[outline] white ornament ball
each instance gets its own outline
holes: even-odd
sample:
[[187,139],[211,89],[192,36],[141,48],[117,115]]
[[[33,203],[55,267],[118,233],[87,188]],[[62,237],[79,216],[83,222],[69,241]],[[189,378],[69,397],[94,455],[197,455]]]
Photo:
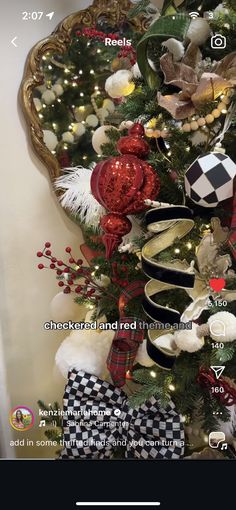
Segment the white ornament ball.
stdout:
[[231,313],[226,311],[222,311],[217,313],[213,315],[208,319],[208,323],[210,332],[210,335],[212,339],[218,342],[225,342],[223,343],[230,342],[236,340],[236,317]]
[[197,324],[193,323],[192,324],[192,329],[190,330],[185,329],[176,331],[174,335],[174,339],[177,346],[180,350],[190,352],[190,353],[195,352],[199,350],[203,347],[204,343],[204,338],[199,338],[197,335]]
[[81,137],[86,131],[85,127],[83,123],[79,122],[80,123],[75,123],[73,127],[73,132],[76,137]]
[[135,363],[139,363],[141,365],[146,367],[150,367],[154,365],[154,361],[151,359],[147,353],[146,344],[147,346],[147,341],[145,338],[144,340],[140,346],[139,346],[135,360]]
[[62,134],[62,138],[64,142],[71,144],[74,142],[74,138],[73,134],[69,131],[66,132],[65,132]]
[[187,34],[187,38],[193,43],[198,46],[200,46],[204,44],[209,37],[211,33],[211,30],[209,25],[206,19],[200,17],[198,18],[192,19]]
[[109,115],[109,111],[106,109],[102,107],[103,108],[98,109],[97,111],[97,115],[100,121],[100,122],[104,122],[104,121]]
[[56,322],[66,322],[70,320],[73,321],[80,315],[80,306],[74,301],[74,297],[70,294],[66,294],[63,292],[58,292],[52,300],[50,304],[50,308],[51,316],[52,320]]
[[64,90],[61,84],[58,83],[58,84],[53,85],[52,90],[56,95],[56,96],[60,97],[59,96],[63,95],[64,91]]
[[43,130],[43,136],[44,142],[47,147],[50,151],[53,151],[56,147],[58,143],[58,140],[56,136],[52,131],[48,130]]
[[133,92],[135,88],[135,84],[132,80],[133,76],[132,72],[128,70],[118,70],[118,71],[109,77],[107,79],[105,85],[105,89],[109,96],[113,98],[117,98],[125,96],[127,96]]
[[106,133],[112,128],[115,129],[117,129],[110,125],[104,125],[106,126],[101,126],[98,128],[97,128],[92,137],[92,145],[94,149],[97,154],[102,154],[102,151],[101,146],[104,144],[109,142],[109,138]]
[[56,97],[56,96],[52,90],[47,89],[44,93],[43,91],[42,98],[43,102],[48,105],[52,104],[55,101]]
[[96,115],[92,114],[91,114],[86,117],[86,123],[91,127],[97,127],[97,126],[99,122],[99,121]]
[[120,130],[129,129],[134,125],[134,122],[132,121],[122,121],[119,127]]
[[42,108],[43,107],[41,102],[39,98],[35,98],[33,99],[34,105],[35,107],[37,112],[39,112]]
[[102,107],[106,109],[109,113],[113,113],[115,110],[115,106],[112,100],[108,98],[104,99]]
[[83,121],[85,119],[86,115],[86,110],[85,106],[79,106],[74,109],[74,113],[75,119],[79,122]]

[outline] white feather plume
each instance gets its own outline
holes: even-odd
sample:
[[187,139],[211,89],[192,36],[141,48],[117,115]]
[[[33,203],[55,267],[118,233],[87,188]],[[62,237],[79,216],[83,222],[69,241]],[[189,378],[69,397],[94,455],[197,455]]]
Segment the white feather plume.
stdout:
[[93,196],[91,192],[90,181],[93,168],[86,168],[79,166],[80,167],[64,168],[65,174],[56,179],[55,184],[56,189],[64,191],[60,198],[62,207],[67,209],[74,215],[79,215],[82,222],[89,224],[95,227],[99,226],[99,221],[102,215],[105,214],[105,210],[97,201]]

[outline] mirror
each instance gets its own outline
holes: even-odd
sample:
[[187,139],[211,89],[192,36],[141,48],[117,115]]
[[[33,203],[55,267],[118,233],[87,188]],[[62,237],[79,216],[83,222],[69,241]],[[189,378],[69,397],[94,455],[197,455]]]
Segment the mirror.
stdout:
[[117,127],[120,123],[119,98],[111,99],[105,91],[105,81],[115,70],[128,69],[133,65],[132,41],[140,38],[145,29],[145,18],[140,15],[129,20],[128,13],[133,6],[129,0],[95,0],[91,7],[69,16],[61,22],[52,35],[37,44],[31,51],[28,58],[22,85],[22,101],[33,145],[39,157],[45,164],[52,180],[61,175],[63,168],[81,165],[87,167],[93,162],[98,162],[100,157],[98,143],[93,138],[94,132],[100,126],[104,133],[105,126]]

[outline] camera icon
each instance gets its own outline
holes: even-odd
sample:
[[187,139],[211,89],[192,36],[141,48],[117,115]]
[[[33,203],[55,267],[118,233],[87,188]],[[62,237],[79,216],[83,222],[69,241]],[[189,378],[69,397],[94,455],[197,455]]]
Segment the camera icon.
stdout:
[[211,48],[214,49],[222,49],[226,48],[226,37],[220,34],[215,34],[215,35],[211,37]]

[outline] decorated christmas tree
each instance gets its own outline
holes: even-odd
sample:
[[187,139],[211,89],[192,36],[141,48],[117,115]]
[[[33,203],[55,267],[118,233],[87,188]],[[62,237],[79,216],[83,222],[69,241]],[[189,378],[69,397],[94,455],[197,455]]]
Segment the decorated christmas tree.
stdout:
[[[88,306],[89,311],[82,328],[72,332],[62,344],[56,356],[56,362],[65,376],[69,371],[82,370],[99,378],[101,386],[112,383],[117,389],[123,387],[128,399],[125,405],[138,412],[154,399],[161,409],[166,425],[173,412],[179,427],[179,440],[185,429],[185,456],[192,441],[192,432],[199,436],[197,446],[202,451],[211,431],[228,429],[228,441],[232,443],[235,431],[236,377],[236,202],[234,196],[236,168],[235,138],[236,126],[236,60],[235,43],[236,5],[232,0],[215,7],[215,2],[177,2],[165,1],[161,13],[146,0],[141,0],[130,9],[128,22],[140,15],[147,17],[145,34],[127,31],[127,24],[111,32],[111,27],[102,26],[79,30],[73,35],[67,55],[55,64],[50,55],[44,60],[48,86],[38,90],[36,100],[49,146],[48,131],[58,140],[52,149],[62,168],[62,174],[55,182],[63,206],[83,229],[82,257],[66,247],[64,260],[58,260],[48,241],[38,255],[41,259],[38,268],[50,267],[54,271],[65,299]],[[133,41],[121,48],[115,45],[104,51],[104,37],[119,39],[124,37]],[[151,458],[179,458],[184,452],[181,448],[166,452],[149,453]],[[66,454],[70,457],[86,457],[82,448]],[[145,454],[130,450],[127,456],[145,458]],[[108,457],[112,454],[109,447],[99,458]],[[86,50],[91,56],[89,63],[85,57]],[[189,11],[198,13],[192,18]]]

